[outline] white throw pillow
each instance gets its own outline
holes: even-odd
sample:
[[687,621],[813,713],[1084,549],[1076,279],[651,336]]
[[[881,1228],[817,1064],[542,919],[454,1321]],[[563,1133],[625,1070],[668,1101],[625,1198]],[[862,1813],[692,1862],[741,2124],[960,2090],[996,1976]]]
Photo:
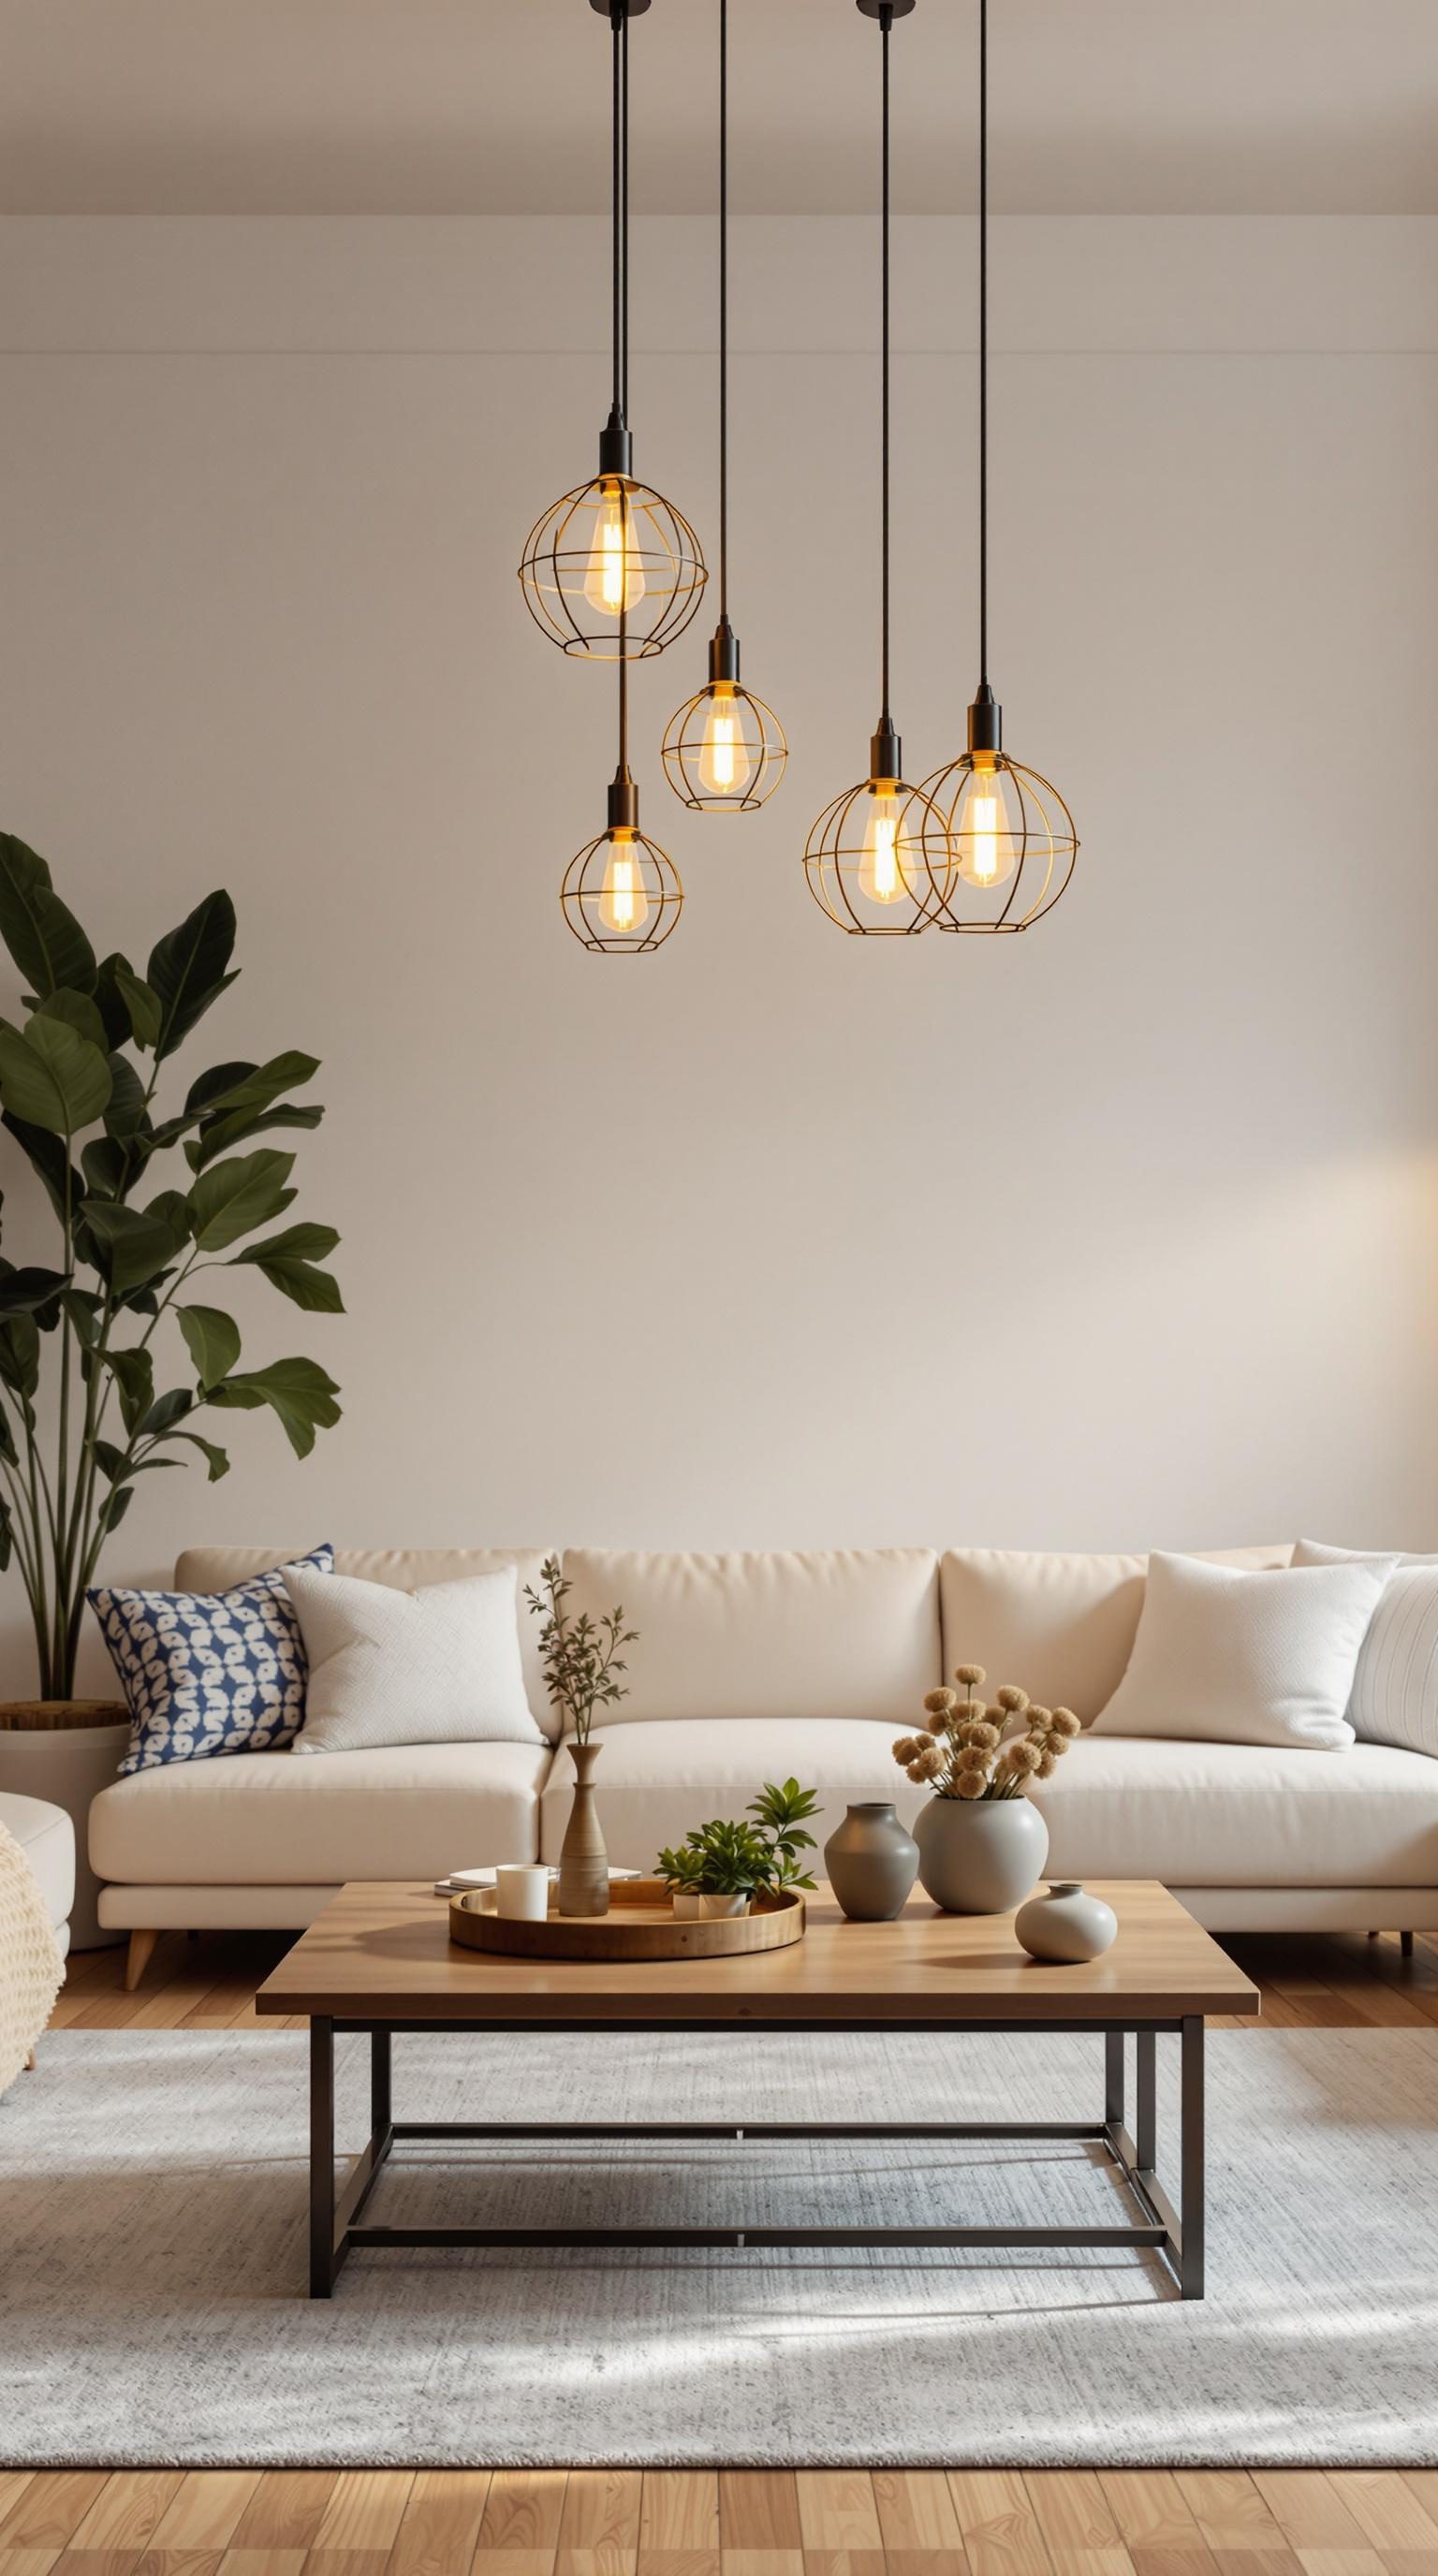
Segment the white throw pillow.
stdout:
[[[1358,1658],[1346,1716],[1359,1738],[1438,1757],[1438,1557],[1405,1554],[1397,1561],[1375,1611]],[[1293,1559],[1296,1565],[1392,1561],[1300,1540]]]
[[1116,1693],[1094,1721],[1093,1733],[1333,1749],[1352,1743],[1354,1731],[1344,1718],[1360,1648],[1395,1559],[1265,1572],[1236,1571],[1158,1552],[1150,1557],[1144,1604],[1128,1669]]
[[286,1581],[303,1637],[309,1665],[305,1720],[293,1748],[296,1755],[440,1741],[544,1743],[545,1739],[526,1698],[520,1655],[516,1571],[512,1568],[406,1592],[385,1584],[287,1570]]

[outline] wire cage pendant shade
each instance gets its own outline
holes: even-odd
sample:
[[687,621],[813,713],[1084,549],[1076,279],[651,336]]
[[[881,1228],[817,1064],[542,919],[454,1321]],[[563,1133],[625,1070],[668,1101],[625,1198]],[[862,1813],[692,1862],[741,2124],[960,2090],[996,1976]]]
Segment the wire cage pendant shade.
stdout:
[[[588,950],[608,955],[653,953],[674,931],[684,902],[682,886],[670,857],[636,827],[611,824],[572,859],[561,887],[561,904],[568,927]],[[611,792],[627,784],[616,775]]]
[[539,630],[571,657],[599,660],[647,659],[662,653],[694,616],[708,575],[701,546],[690,523],[672,503],[633,476],[632,434],[627,422],[629,337],[628,20],[648,8],[649,0],[590,0],[610,24],[612,41],[612,387],[610,412],[599,442],[598,474],[565,494],[540,516],[527,536],[518,570],[522,594]]
[[924,792],[903,779],[901,745],[890,711],[890,35],[895,18],[910,14],[915,0],[856,0],[861,14],[878,22],[881,39],[880,125],[881,135],[880,603],[880,719],[871,740],[868,775],[829,802],[811,828],[802,860],[809,891],[831,921],[853,936],[914,936],[931,926],[947,893],[947,871],[942,860],[943,823]]
[[968,711],[967,749],[924,781],[921,792],[935,821],[916,815],[913,830],[921,845],[932,891],[933,919],[942,932],[987,935],[1021,932],[1048,915],[1071,881],[1079,845],[1072,815],[1060,791],[1037,771],[1011,758],[1002,748],[1002,713],[988,679],[988,0],[979,2],[979,687]]
[[709,674],[705,686],[676,711],[664,735],[662,757],[669,784],[689,809],[709,813],[739,813],[756,811],[779,786],[789,754],[783,730],[770,708],[740,684],[739,644],[728,615],[728,0],[719,0],[719,374],[718,397],[719,465],[719,620],[709,646]]

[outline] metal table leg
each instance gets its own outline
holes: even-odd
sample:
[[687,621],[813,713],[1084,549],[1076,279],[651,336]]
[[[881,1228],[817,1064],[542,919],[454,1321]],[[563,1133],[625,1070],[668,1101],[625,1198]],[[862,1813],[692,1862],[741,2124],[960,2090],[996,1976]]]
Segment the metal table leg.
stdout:
[[334,2068],[334,2039],[332,2019],[316,2016],[310,2021],[310,2297],[330,2298],[335,2275]]
[[1181,2198],[1182,2238],[1179,2271],[1181,2294],[1186,2299],[1204,2297],[1205,2218],[1204,2023],[1200,2016],[1185,2016],[1181,2027]]

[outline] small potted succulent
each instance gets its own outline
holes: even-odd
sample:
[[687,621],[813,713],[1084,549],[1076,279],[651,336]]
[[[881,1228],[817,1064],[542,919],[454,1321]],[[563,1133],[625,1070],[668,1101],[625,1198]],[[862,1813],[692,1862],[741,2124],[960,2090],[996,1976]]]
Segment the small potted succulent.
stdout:
[[755,1822],[715,1819],[691,1830],[679,1850],[664,1849],[657,1858],[656,1873],[671,1889],[676,1915],[736,1916],[748,1913],[755,1897],[789,1888],[812,1889],[815,1884],[800,1855],[816,1846],[803,1821],[817,1811],[818,1797],[792,1777],[782,1785],[767,1782],[745,1811]]
[[1047,1825],[1027,1794],[1034,1781],[1048,1777],[1081,1728],[1072,1710],[1038,1706],[1017,1686],[1003,1686],[988,1706],[977,1694],[986,1677],[983,1667],[966,1663],[955,1670],[964,1695],[944,1686],[925,1697],[926,1728],[893,1744],[894,1757],[913,1782],[930,1785],[934,1794],[915,1822],[920,1881],[934,1902],[949,1912],[1004,1913],[1026,1897],[1043,1871],[1048,1849]]

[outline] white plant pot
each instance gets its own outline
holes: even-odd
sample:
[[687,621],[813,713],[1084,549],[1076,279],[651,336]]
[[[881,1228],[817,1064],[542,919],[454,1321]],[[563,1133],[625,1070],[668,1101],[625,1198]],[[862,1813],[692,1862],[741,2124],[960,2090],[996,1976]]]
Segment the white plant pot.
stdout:
[[672,1895],[672,1910],[676,1920],[695,1920],[701,1916],[705,1899],[695,1891],[675,1890]]
[[747,1915],[750,1909],[750,1897],[746,1894],[704,1894],[700,1900],[701,1914],[709,1918],[732,1918]]

